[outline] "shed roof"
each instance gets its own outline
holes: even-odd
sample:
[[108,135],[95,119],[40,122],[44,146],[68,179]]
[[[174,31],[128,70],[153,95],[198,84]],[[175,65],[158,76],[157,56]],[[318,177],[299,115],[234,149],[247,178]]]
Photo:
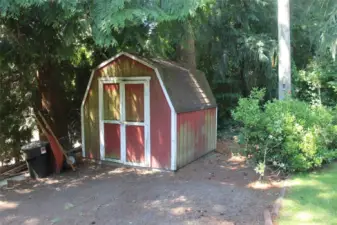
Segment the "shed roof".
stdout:
[[187,112],[199,110],[216,107],[216,101],[209,84],[204,73],[200,71],[196,71],[192,73],[191,71],[181,66],[176,63],[160,59],[153,59],[136,56],[128,53],[121,53],[109,60],[101,64],[97,69],[103,68],[111,62],[123,55],[128,57],[141,63],[149,66],[154,69],[161,80],[164,86],[172,104],[174,109],[178,113]]

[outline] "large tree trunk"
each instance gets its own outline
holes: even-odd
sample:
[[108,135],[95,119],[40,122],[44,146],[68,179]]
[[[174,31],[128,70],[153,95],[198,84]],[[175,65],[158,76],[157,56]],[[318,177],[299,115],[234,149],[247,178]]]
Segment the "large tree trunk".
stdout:
[[290,41],[290,7],[289,0],[278,0],[278,31],[279,53],[279,62],[278,71],[279,83],[278,87],[279,99],[282,100],[287,96],[291,95],[291,64]]
[[38,89],[37,100],[37,106],[38,110],[42,111],[44,115],[48,114],[47,118],[46,118],[54,133],[57,138],[68,137],[67,116],[67,107],[68,105],[65,96],[65,92],[62,86],[57,69],[50,63],[45,63],[37,72],[36,76],[37,76]]
[[194,35],[193,28],[190,21],[186,20],[188,21],[183,23],[183,32],[184,32],[182,36],[181,41],[177,46],[176,52],[177,54],[177,60],[184,66],[193,71],[196,70],[196,59],[195,40]]
[[245,73],[245,62],[243,61],[239,64],[241,65],[240,68],[240,73],[239,71],[240,77],[240,81],[241,89],[243,97],[248,97],[249,93],[249,88],[247,87],[247,83]]

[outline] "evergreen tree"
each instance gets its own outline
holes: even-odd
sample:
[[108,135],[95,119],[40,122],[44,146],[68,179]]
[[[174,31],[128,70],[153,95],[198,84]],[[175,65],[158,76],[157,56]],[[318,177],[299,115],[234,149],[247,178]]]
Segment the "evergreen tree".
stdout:
[[[181,20],[206,3],[206,0],[189,0],[185,1],[175,0],[126,0],[110,1],[106,0],[94,1],[70,0],[0,0],[0,27],[1,31],[0,40],[0,74],[3,79],[2,86],[8,85],[12,80],[14,73],[16,78],[15,88],[2,89],[1,96],[6,100],[1,100],[0,114],[1,118],[1,143],[16,143],[10,147],[16,149],[28,138],[23,138],[19,143],[12,133],[20,134],[20,130],[28,113],[24,114],[29,106],[43,111],[47,114],[53,130],[57,137],[69,137],[69,117],[74,116],[79,121],[78,114],[73,114],[72,106],[76,102],[78,110],[83,93],[79,90],[84,90],[91,67],[90,62],[81,65],[76,59],[80,57],[84,62],[89,57],[81,57],[91,55],[91,63],[96,65],[95,61],[115,54],[117,50],[130,49],[142,52],[141,41],[145,41],[147,33],[152,25],[173,20]],[[25,95],[19,108],[15,106],[14,102],[17,98],[10,98],[11,95],[20,96]],[[11,117],[15,117],[15,124],[11,127],[7,122]]]

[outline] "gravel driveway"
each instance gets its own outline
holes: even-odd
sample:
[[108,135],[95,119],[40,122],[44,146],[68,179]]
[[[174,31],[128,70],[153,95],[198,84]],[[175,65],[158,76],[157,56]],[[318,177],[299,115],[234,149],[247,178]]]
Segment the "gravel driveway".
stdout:
[[73,225],[109,224],[132,225],[204,224],[213,225],[263,224],[263,210],[277,198],[278,188],[270,185],[254,186],[254,182],[257,178],[252,169],[246,167],[244,161],[240,158],[231,157],[218,153],[211,153],[175,173],[111,166],[98,166],[90,164],[82,165],[78,172],[68,172],[38,181],[26,181],[15,186],[11,189],[2,190],[0,194],[0,224],[12,225],[16,224],[31,225],[44,225],[55,224]]

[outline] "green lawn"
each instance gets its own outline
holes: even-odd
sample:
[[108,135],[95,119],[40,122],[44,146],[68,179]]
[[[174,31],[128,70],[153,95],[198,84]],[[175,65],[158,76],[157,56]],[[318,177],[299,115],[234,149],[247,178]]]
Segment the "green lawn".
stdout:
[[321,171],[308,174],[295,175],[288,183],[289,187],[286,192],[282,210],[278,221],[280,225],[337,225],[337,163],[334,163],[328,168]]

